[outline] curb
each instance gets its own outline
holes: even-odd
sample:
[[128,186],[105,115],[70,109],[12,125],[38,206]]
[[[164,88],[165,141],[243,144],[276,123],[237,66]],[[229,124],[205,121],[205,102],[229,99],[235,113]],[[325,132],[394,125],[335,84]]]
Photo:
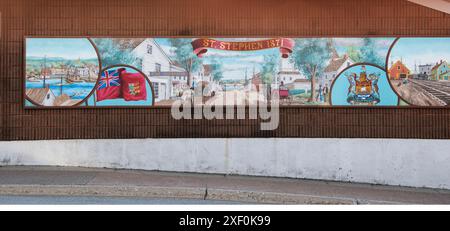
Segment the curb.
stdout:
[[165,198],[184,199],[216,200],[221,201],[230,201],[248,203],[275,204],[321,204],[328,205],[332,204],[339,205],[351,205],[358,204],[356,199],[346,198],[339,198],[311,195],[250,191],[216,189],[196,188],[170,187],[127,186],[112,186],[90,185],[0,185],[0,195],[4,195],[27,196],[31,195],[38,196],[94,196],[117,197]]

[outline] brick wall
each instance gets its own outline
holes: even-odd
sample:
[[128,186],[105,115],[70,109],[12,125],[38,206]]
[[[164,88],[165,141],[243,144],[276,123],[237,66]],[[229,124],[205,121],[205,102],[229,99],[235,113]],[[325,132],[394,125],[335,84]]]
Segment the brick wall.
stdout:
[[5,0],[0,1],[1,18],[0,63],[0,121],[0,136],[2,140],[101,138],[204,137],[361,137],[414,138],[450,138],[450,110],[431,108],[311,108],[305,107],[281,109],[280,128],[274,131],[260,131],[259,120],[185,120],[177,121],[171,118],[169,108],[143,109],[91,109],[23,110],[23,36],[210,36],[214,35],[243,37],[248,36],[353,36],[375,35],[390,36],[450,36],[450,16],[403,0],[264,0],[232,1],[204,0]]

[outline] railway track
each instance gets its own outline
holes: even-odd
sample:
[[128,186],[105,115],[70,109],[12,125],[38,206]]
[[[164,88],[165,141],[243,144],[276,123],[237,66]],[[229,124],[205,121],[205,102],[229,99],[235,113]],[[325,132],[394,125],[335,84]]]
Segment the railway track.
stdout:
[[410,79],[409,81],[415,84],[421,88],[429,95],[445,105],[449,105],[450,103],[450,82],[441,82],[425,80],[414,80]]

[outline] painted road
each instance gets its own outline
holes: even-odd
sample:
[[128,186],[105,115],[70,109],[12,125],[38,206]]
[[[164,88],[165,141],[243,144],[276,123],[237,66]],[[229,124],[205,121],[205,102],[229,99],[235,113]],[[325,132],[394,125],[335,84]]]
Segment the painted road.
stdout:
[[93,205],[91,204],[100,205],[177,205],[181,204],[194,205],[199,204],[208,205],[218,205],[241,204],[243,203],[238,202],[206,200],[184,199],[177,199],[155,198],[141,198],[119,197],[98,197],[76,196],[7,196],[0,196],[0,205]]

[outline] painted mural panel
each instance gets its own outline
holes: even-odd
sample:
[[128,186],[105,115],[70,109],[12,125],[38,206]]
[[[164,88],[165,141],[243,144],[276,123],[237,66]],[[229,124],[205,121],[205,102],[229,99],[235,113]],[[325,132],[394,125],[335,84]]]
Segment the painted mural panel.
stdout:
[[412,105],[421,106],[448,106],[450,102],[450,69],[448,61],[450,60],[450,38],[399,38],[392,47],[388,61],[388,70],[390,82],[395,90],[403,100]]
[[26,38],[26,62],[25,107],[60,107],[67,106],[90,107],[119,107],[123,106],[140,107],[171,106],[175,101],[196,105],[257,105],[277,102],[282,106],[405,106],[409,104],[423,106],[447,106],[446,95],[449,67],[447,63],[450,48],[447,38],[247,38]]
[[100,78],[94,93],[87,99],[87,105],[102,106],[152,106],[154,102],[153,90],[150,80],[140,71],[132,66],[118,65],[116,66],[111,66],[103,70],[102,70]]
[[82,104],[85,100],[93,91],[97,82],[100,65],[100,61],[94,46],[87,38],[34,38],[32,39],[26,39],[26,57],[25,80],[25,96],[28,102],[26,105],[47,106],[47,107],[58,106],[73,106]]
[[398,97],[391,87],[385,71],[382,67],[377,66],[370,64],[358,64],[346,68],[336,79],[333,83],[331,95],[332,101],[332,105],[336,105],[347,106],[351,105],[374,106],[376,105],[381,106],[395,106],[399,104]]

